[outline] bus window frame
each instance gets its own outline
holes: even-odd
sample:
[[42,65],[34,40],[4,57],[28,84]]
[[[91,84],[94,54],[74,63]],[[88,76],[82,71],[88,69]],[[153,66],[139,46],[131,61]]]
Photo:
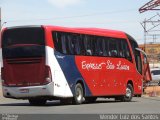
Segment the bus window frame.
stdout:
[[[60,52],[61,54],[68,55],[84,56],[97,57],[108,57],[119,58],[123,58],[127,60],[128,60],[128,61],[133,63],[133,60],[131,52],[132,49],[130,49],[129,44],[127,40],[127,38],[117,38],[106,36],[95,35],[87,34],[83,34],[70,32],[58,31],[51,31],[52,33],[52,39],[55,47],[54,47],[56,51]],[[81,43],[83,43],[84,44],[89,41],[92,41],[90,44],[92,44],[91,46],[89,45],[91,48],[90,47],[91,51],[92,54],[91,55],[87,54],[87,49],[88,48],[85,48],[89,46],[81,45],[82,46],[84,47],[82,49],[84,50],[81,50],[80,54],[74,54],[76,53],[72,54],[67,52],[68,53],[63,53],[63,51],[62,50],[58,51],[56,47],[58,46],[56,45],[55,44],[55,38],[53,33],[54,33],[58,32],[60,34],[64,34],[62,35],[66,34],[70,35],[79,36],[76,38],[80,38],[82,42],[78,42]],[[125,51],[129,50],[128,52],[130,57],[127,57],[126,55],[123,57],[124,56],[120,56],[119,52],[117,52],[117,56],[109,56],[109,44],[110,40],[108,39],[112,39],[116,41],[120,40],[121,41],[125,41],[121,43],[125,43],[125,46],[128,48],[125,48],[124,52]],[[108,52],[107,55],[101,54],[103,55],[95,55],[95,45],[93,45],[94,43],[93,41],[95,41],[97,37],[101,38],[102,44],[104,40],[105,41],[106,41],[108,46],[107,47]],[[119,49],[119,47],[120,46],[116,45],[116,48]],[[84,38],[88,40],[88,41],[84,40]],[[103,49],[102,47],[102,53],[103,51],[104,47]],[[93,40],[90,39],[92,38]],[[126,54],[127,53],[123,53],[125,54]],[[80,43],[79,46],[80,47]],[[102,46],[103,48],[103,45]]]

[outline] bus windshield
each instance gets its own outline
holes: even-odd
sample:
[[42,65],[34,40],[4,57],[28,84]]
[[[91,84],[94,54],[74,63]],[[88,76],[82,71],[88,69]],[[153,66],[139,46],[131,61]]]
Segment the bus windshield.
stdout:
[[5,30],[5,31],[2,37],[2,45],[3,51],[2,51],[4,59],[5,58],[16,58],[33,57],[40,57],[44,56],[45,52],[45,45],[44,34],[44,30],[40,27],[29,27],[27,28],[13,28]]

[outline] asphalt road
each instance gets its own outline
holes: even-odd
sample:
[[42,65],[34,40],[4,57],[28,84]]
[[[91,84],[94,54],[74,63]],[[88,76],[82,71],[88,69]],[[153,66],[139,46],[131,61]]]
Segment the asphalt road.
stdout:
[[3,97],[1,93],[1,86],[0,89],[0,114],[4,113],[17,114],[97,114],[120,113],[118,114],[125,113],[135,114],[144,113],[151,113],[149,114],[156,113],[160,113],[160,97],[144,97],[138,98],[134,97],[132,101],[133,102],[115,102],[114,99],[99,99],[95,102],[97,103],[88,104],[74,105],[61,105],[59,101],[51,101],[47,102],[46,106],[30,106],[27,100],[22,100],[8,99]]
[[46,106],[30,106],[27,100],[18,100],[3,98],[1,94],[0,99],[0,114],[4,113],[23,114],[67,114],[97,114],[116,113],[128,113],[132,114],[147,113],[160,113],[160,97],[150,97],[133,98],[133,101],[131,102],[116,102],[112,99],[99,99],[95,102],[97,103],[88,104],[74,105],[61,105],[59,101],[51,101],[47,102]]
[[143,113],[160,113],[160,98],[154,98],[134,98],[132,102],[115,102],[114,100],[102,99],[97,100],[97,102],[92,104],[73,105],[60,105],[59,101],[48,102],[46,106],[36,107],[38,106],[30,106],[28,102],[28,101],[6,99],[4,99],[0,101],[0,113],[5,113],[24,114],[67,114],[97,114],[116,113],[128,113],[132,114],[132,113],[136,114]]

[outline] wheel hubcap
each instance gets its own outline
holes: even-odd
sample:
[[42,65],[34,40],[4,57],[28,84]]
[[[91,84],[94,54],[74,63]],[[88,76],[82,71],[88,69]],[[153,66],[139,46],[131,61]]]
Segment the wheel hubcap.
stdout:
[[77,88],[76,97],[78,101],[81,101],[82,97],[82,93],[80,88]]
[[132,94],[131,90],[128,88],[126,90],[126,97],[130,98]]

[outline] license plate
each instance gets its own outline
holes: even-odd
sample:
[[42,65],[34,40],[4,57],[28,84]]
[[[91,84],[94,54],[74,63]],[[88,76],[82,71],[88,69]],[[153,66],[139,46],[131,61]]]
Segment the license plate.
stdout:
[[29,93],[29,89],[20,89],[20,91],[19,89],[20,93]]

